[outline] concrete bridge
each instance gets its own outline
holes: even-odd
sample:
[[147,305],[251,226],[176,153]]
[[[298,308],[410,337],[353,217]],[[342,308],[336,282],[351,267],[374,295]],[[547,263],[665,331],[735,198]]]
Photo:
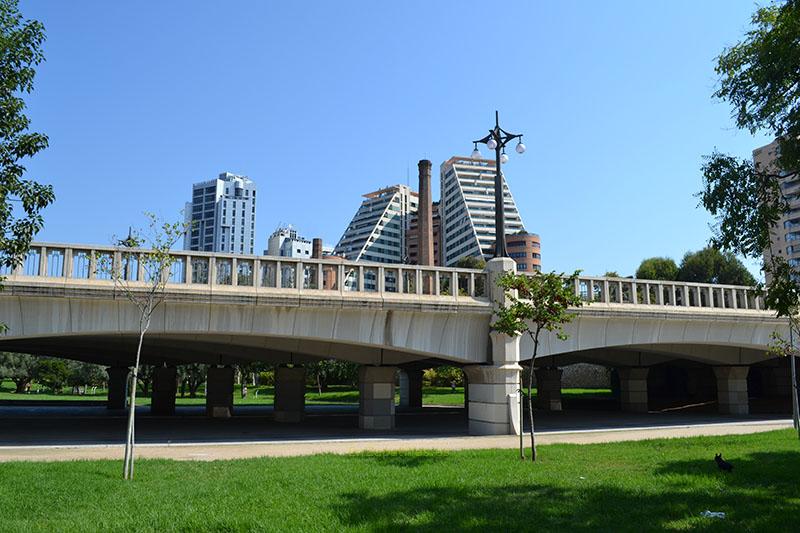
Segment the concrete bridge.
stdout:
[[[238,361],[266,361],[280,364],[276,373],[276,419],[300,420],[303,408],[303,362],[334,358],[361,363],[361,427],[390,429],[394,423],[394,392],[397,369],[401,370],[400,387],[405,402],[412,406],[421,404],[421,369],[440,364],[462,365],[469,382],[470,431],[479,434],[518,432],[516,403],[520,364],[532,351],[528,339],[510,339],[490,331],[493,303],[505,297],[495,288],[495,276],[514,267],[512,259],[492,260],[485,271],[434,267],[175,251],[164,302],[156,312],[143,349],[144,362],[159,365],[154,382],[153,410],[167,412],[174,409],[175,365],[194,361],[217,365],[208,374],[208,410],[211,415],[229,416],[232,408],[233,371],[230,365]],[[750,365],[769,365],[765,353],[772,331],[785,329],[752,288],[744,287],[608,278],[580,277],[574,289],[591,305],[578,309],[567,342],[546,337],[539,354],[543,361],[537,373],[540,408],[560,408],[560,366],[577,362],[594,362],[618,368],[622,408],[634,410],[648,409],[648,372],[667,362],[680,361],[712,372],[718,402],[722,412],[747,412],[747,377]],[[4,272],[6,289],[0,293],[0,318],[10,329],[0,340],[0,350],[72,358],[110,366],[110,405],[122,406],[127,368],[133,362],[138,331],[138,312],[109,276],[96,267],[101,261],[123,266],[131,287],[144,289],[148,285],[143,250],[78,245],[37,242],[19,268]],[[763,373],[767,382],[780,382],[782,369]]]

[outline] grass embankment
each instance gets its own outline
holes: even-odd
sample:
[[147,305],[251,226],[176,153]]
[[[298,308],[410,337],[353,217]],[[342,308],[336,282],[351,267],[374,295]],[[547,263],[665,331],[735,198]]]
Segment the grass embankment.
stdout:
[[[47,392],[40,388],[40,392],[32,392],[28,394],[16,394],[13,381],[0,382],[0,401],[105,401],[107,397],[107,390],[98,387],[95,392],[82,395],[72,395],[70,388],[65,388],[63,393],[57,395]],[[332,385],[328,390],[320,394],[315,387],[307,387],[306,396],[306,404],[358,404],[358,389],[346,386]],[[464,406],[464,387],[457,387],[454,393],[450,387],[425,386],[423,390],[423,405]],[[271,405],[274,401],[274,387],[268,386],[248,387],[248,397],[241,398],[241,385],[235,385],[234,398],[234,405]],[[565,400],[574,399],[588,400],[610,398],[612,392],[608,389],[565,389],[561,392]],[[202,387],[195,398],[177,396],[176,405],[205,405],[205,398]],[[136,405],[150,405],[150,397],[138,396]],[[399,390],[396,394],[396,400],[399,404]],[[38,388],[34,384],[33,391]]]
[[[539,462],[534,465],[516,460],[514,449],[453,452],[371,453],[344,456],[322,455],[293,458],[271,458],[217,462],[177,462],[150,459],[137,462],[136,480],[130,484],[120,480],[121,462],[5,463],[0,470],[0,522],[3,531],[171,531],[242,531],[246,530],[303,531],[375,530],[458,531],[643,531],[666,530],[756,531],[796,531],[800,510],[797,481],[800,477],[800,445],[791,430],[762,434],[589,445],[541,445]],[[720,450],[735,466],[732,474],[720,473],[712,458]],[[726,512],[725,520],[699,516],[705,510]]]

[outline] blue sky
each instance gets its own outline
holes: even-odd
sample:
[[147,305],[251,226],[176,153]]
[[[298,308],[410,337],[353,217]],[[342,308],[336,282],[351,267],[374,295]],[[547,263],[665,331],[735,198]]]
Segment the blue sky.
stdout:
[[601,274],[610,269],[632,275],[642,258],[662,254],[678,259],[687,251],[702,247],[709,238],[709,216],[697,206],[702,156],[716,149],[745,157],[769,139],[735,130],[728,105],[711,99],[716,82],[714,58],[743,35],[756,4],[748,1],[632,1],[470,2],[466,1],[342,2],[211,1],[129,2],[22,0],[22,13],[46,24],[46,62],[38,71],[35,93],[27,99],[34,128],[49,134],[51,146],[27,164],[30,176],[55,185],[57,201],[45,211],[45,228],[36,239],[102,244],[144,222],[143,210],[176,220],[191,194],[191,184],[227,171],[249,175],[258,183],[257,249],[265,249],[267,236],[280,223],[293,223],[304,235],[335,244],[360,203],[360,195],[385,185],[416,181],[416,162],[423,157],[434,161],[434,197],[438,199],[438,167],[450,155],[465,155],[492,124],[498,108],[504,129],[524,133],[528,151],[522,157],[513,153],[505,171],[527,229],[541,234],[544,268]]

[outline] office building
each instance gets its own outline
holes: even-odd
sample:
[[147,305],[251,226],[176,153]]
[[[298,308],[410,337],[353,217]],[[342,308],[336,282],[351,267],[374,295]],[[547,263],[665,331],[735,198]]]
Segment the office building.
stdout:
[[185,219],[190,225],[184,239],[184,250],[219,252],[238,254],[254,254],[255,215],[256,211],[256,187],[254,182],[247,177],[224,172],[218,178],[193,185],[192,201],[186,204]]
[[541,271],[541,243],[539,235],[525,232],[506,235],[506,245],[508,254],[516,263],[516,268],[518,272],[530,273],[536,271]]
[[298,235],[297,230],[290,226],[280,227],[271,234],[268,240],[268,246],[264,253],[265,255],[298,258],[312,258],[312,241],[303,237]]
[[[754,162],[757,167],[780,175],[779,184],[784,198],[788,203],[788,210],[779,220],[771,232],[771,245],[769,250],[765,250],[764,260],[766,264],[770,263],[769,253],[779,257],[784,257],[792,267],[800,267],[800,177],[795,173],[790,174],[777,168],[777,160],[779,148],[777,140],[753,151]],[[770,273],[766,272],[767,282],[770,282]]]
[[334,249],[334,254],[342,256],[349,260],[388,263],[400,263],[405,261],[407,231],[411,216],[417,212],[418,202],[418,195],[404,185],[393,185],[364,195],[364,199],[350,223]]
[[[441,198],[439,208],[441,223],[441,263],[448,266],[455,265],[462,257],[473,256],[486,260],[494,257],[495,235],[495,205],[494,194],[495,164],[494,160],[455,156],[442,163],[440,170]],[[515,234],[526,231],[512,195],[504,179],[504,210],[506,235]]]

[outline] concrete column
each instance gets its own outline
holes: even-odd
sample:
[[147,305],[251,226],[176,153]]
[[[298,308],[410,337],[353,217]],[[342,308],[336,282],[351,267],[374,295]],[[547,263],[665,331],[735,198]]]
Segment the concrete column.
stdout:
[[207,372],[206,411],[207,415],[214,418],[228,418],[232,416],[233,406],[234,382],[234,371],[232,367],[228,366],[224,367],[210,367]]
[[534,368],[536,380],[537,398],[537,404],[538,408],[543,410],[558,411],[562,410],[561,395],[561,385],[562,369],[554,367]]
[[622,411],[644,412],[648,411],[647,377],[649,371],[649,367],[627,367],[618,369],[618,373],[620,385],[620,403]]
[[173,415],[175,412],[175,406],[177,387],[176,377],[177,375],[177,369],[173,366],[154,368],[153,376],[151,406],[151,414],[156,415]]
[[304,366],[292,366],[281,365],[276,368],[275,375],[275,388],[274,415],[276,421],[294,423],[300,422],[304,416],[305,394],[305,382],[306,372]]
[[106,369],[108,376],[108,391],[107,408],[120,410],[125,408],[126,404],[127,381],[131,370],[127,367],[109,367]]
[[359,425],[360,429],[381,430],[394,429],[395,425],[395,376],[398,369],[394,367],[384,366],[362,366],[359,371]]
[[520,429],[518,425],[519,397],[518,393],[520,372],[521,368],[516,362],[505,365],[472,365],[463,367],[469,383],[468,415],[469,435],[486,435],[519,434]]
[[423,370],[400,370],[399,374],[400,402],[400,407],[413,410],[418,410],[422,408],[422,386]]
[[747,380],[747,376],[749,372],[749,366],[715,366],[714,371],[717,382],[717,391],[719,412],[725,414],[749,414],[749,402]]

